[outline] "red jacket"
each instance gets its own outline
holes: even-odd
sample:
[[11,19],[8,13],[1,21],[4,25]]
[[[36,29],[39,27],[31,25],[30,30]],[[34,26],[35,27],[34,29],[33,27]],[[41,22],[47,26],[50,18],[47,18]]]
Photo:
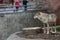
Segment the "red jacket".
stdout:
[[17,0],[15,3],[14,1],[14,6],[19,7],[19,2]]

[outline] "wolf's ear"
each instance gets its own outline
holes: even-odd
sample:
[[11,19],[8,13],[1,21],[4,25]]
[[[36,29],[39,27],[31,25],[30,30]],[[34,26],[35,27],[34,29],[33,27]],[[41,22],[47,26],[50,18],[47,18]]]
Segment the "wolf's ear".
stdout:
[[40,12],[40,15],[43,15],[43,12]]

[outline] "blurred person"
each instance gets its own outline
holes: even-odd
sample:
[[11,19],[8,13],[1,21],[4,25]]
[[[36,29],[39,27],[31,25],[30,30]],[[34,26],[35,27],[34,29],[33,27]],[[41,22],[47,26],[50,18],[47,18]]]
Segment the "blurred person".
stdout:
[[18,11],[20,4],[19,0],[14,0],[14,10],[15,8],[14,12],[15,10]]
[[27,9],[27,5],[28,1],[27,0],[23,0],[24,11],[28,10]]

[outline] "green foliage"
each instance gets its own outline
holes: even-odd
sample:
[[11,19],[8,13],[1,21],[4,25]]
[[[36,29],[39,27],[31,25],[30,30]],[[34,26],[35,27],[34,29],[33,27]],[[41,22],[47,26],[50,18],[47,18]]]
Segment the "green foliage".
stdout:
[[[60,31],[60,26],[56,26],[56,29],[58,31]],[[54,30],[55,28],[53,28],[53,32]]]
[[59,31],[60,30],[60,26],[56,26],[56,30]]

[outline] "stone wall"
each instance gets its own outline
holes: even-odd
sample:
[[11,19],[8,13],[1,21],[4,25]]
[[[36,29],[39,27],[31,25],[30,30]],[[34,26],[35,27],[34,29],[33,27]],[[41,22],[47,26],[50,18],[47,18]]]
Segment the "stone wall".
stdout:
[[9,14],[8,16],[8,14],[3,17],[0,17],[0,40],[6,40],[7,37],[11,34],[18,31],[21,31],[23,27],[32,27],[41,26],[42,28],[42,23],[40,23],[40,21],[36,19],[33,19],[33,17],[36,12],[34,13],[27,13],[15,14]]

